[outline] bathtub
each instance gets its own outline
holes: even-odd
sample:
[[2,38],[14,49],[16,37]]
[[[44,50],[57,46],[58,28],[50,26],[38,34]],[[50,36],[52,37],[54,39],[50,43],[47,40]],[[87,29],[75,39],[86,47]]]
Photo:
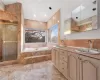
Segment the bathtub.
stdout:
[[46,47],[41,47],[39,48],[26,48],[22,51],[25,52],[32,52],[39,51],[50,50],[50,48]]

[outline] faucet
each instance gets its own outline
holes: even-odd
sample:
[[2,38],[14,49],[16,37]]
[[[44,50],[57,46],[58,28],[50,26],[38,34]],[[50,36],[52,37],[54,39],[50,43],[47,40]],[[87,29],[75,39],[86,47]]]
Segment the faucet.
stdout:
[[93,49],[93,44],[92,40],[88,40],[89,47],[88,51],[89,53],[89,50]]
[[62,44],[66,47],[65,41],[63,40],[61,40]]

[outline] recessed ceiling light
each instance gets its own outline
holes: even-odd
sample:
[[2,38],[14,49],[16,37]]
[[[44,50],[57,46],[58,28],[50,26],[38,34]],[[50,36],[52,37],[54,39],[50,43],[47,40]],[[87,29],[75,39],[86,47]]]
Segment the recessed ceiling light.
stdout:
[[45,18],[47,16],[45,13]]
[[38,2],[41,2],[41,0],[38,0]]
[[36,17],[35,13],[34,16],[35,17]]
[[58,22],[59,24],[59,19]]

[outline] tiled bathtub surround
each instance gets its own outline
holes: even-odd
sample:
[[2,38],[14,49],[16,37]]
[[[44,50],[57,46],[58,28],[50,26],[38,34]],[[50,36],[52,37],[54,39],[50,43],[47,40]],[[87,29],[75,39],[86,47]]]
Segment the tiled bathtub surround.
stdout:
[[24,48],[37,48],[42,47],[46,47],[47,44],[45,43],[25,43],[24,46]]
[[29,52],[31,51],[21,53],[19,59],[19,63],[24,64],[30,64],[34,63],[39,62],[50,60],[51,60],[51,50],[43,48],[44,49],[39,48],[42,50],[36,50]]
[[[88,40],[91,40],[93,42],[93,46],[91,46],[95,49],[100,49],[100,39],[82,39],[78,40],[64,40],[65,45],[68,46],[78,47],[82,47],[89,48],[89,45]],[[62,42],[62,44],[63,44],[63,43]]]
[[14,65],[2,66],[0,69],[0,80],[67,80],[62,74],[61,75],[59,71],[54,68],[56,67],[53,67],[53,65],[51,61],[47,61],[49,62],[43,62],[34,64],[24,65],[20,65],[18,64]]

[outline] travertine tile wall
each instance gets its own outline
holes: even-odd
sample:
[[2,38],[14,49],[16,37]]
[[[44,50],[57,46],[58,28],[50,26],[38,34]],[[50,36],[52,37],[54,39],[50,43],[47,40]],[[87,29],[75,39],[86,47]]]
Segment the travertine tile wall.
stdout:
[[100,49],[100,39],[78,39],[80,40],[76,39],[78,40],[64,40],[64,43],[66,44],[60,43],[67,46],[69,46],[80,47],[84,47],[89,48],[89,45],[88,40],[91,40],[93,44],[93,46],[92,47],[96,49]]
[[5,26],[0,24],[0,61],[2,57],[2,27]]
[[17,41],[18,39],[18,45],[17,48],[18,46],[18,51],[17,51],[19,55],[21,52],[21,29],[23,26],[22,21],[23,23],[23,20],[22,15],[23,17],[22,10],[22,4],[17,2],[17,3],[5,5],[5,10],[10,12],[16,15],[17,15],[18,23],[18,27],[17,25],[18,29],[17,39],[18,37]]
[[[25,26],[24,24],[24,28],[30,28],[42,30],[47,30],[47,23],[46,22],[42,22],[38,21],[25,19],[24,22]],[[24,43],[24,48],[35,48],[42,47],[46,47],[46,43]]]

